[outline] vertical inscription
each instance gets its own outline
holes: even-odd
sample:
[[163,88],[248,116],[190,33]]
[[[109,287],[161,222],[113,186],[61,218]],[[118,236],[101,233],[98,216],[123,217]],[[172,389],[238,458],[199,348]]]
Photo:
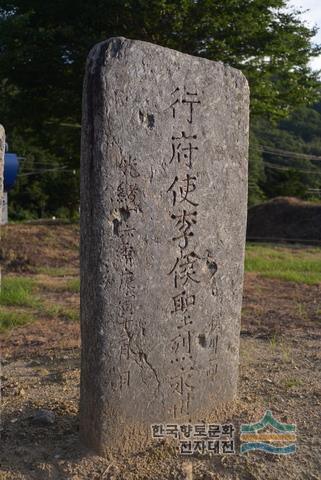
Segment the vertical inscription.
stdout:
[[172,267],[168,273],[171,283],[172,292],[170,313],[174,335],[171,340],[170,349],[170,361],[176,374],[170,377],[170,387],[175,399],[172,413],[175,418],[182,415],[189,415],[191,402],[195,387],[192,339],[195,332],[193,326],[193,312],[198,300],[195,286],[200,283],[198,272],[200,256],[195,247],[197,236],[197,220],[199,204],[197,197],[197,176],[193,170],[200,154],[199,135],[195,122],[196,109],[201,107],[201,101],[196,89],[190,91],[184,86],[179,86],[171,93],[172,101],[169,108],[173,122],[173,133],[171,139],[171,154],[167,162],[170,171],[174,170],[174,174],[169,183],[167,191],[170,208],[169,213],[172,224],[172,237],[168,240],[174,243],[177,255],[172,260]]
[[129,222],[130,215],[133,211],[138,212],[141,208],[141,191],[138,184],[139,173],[136,159],[129,156],[122,155],[121,160],[116,164],[120,174],[119,182],[116,189],[116,198],[115,211],[119,213],[120,219],[114,220],[116,227],[115,232],[119,238],[119,245],[117,249],[117,256],[120,268],[120,283],[119,287],[121,299],[118,306],[118,322],[122,329],[119,341],[119,360],[120,366],[119,391],[127,389],[131,386],[131,374],[129,366],[130,352],[130,342],[132,341],[134,328],[134,302],[136,299],[137,282],[135,278],[135,270],[137,267],[137,261],[135,249],[133,245],[133,240],[136,229],[130,227]]

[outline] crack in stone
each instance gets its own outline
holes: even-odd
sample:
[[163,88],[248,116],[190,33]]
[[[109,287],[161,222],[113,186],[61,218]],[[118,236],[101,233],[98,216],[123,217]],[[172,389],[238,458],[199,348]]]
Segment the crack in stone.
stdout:
[[159,392],[160,386],[160,381],[157,374],[156,370],[147,359],[147,357],[146,353],[142,352],[141,351],[141,356],[145,362],[152,371],[156,379],[158,387],[157,388]]

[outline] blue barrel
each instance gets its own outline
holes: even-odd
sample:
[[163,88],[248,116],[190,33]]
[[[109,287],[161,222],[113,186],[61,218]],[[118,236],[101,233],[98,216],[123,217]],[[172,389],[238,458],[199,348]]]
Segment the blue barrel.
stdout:
[[17,155],[14,153],[5,153],[4,160],[4,191],[7,192],[12,188],[16,179],[19,167],[19,163]]

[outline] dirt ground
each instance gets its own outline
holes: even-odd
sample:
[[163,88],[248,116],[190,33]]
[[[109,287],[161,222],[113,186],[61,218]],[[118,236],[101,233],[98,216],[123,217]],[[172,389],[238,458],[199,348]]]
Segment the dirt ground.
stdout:
[[[229,420],[236,424],[258,421],[268,408],[280,422],[297,423],[297,452],[291,455],[275,455],[259,452],[239,453],[239,440],[236,434],[236,455],[196,455],[186,458],[178,454],[171,444],[160,443],[135,455],[116,458],[111,462],[98,456],[81,446],[78,437],[79,358],[79,322],[57,315],[39,314],[34,322],[1,334],[1,385],[2,399],[0,480],[148,480],[219,480],[321,479],[321,285],[310,286],[264,278],[253,273],[246,274],[242,321],[239,393],[234,414]],[[32,275],[42,286],[41,293],[54,303],[59,303],[63,306],[78,305],[78,294],[73,291],[63,290],[62,283],[78,277],[78,226],[50,226],[20,225],[3,228],[0,251],[3,275]],[[38,409],[47,409],[55,414],[54,423],[46,425],[36,423],[34,416]]]

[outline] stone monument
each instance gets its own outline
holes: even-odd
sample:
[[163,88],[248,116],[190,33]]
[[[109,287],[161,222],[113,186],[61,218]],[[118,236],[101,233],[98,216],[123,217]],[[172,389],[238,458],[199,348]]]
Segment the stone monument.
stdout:
[[247,82],[242,73],[221,63],[191,56],[152,44],[120,38],[112,38],[92,48],[88,58],[84,86],[82,136],[81,182],[81,332],[82,340],[80,426],[81,437],[86,444],[104,455],[119,448],[135,450],[149,440],[152,423],[202,421],[216,409],[232,401],[236,396],[238,374],[240,321],[247,204],[247,168],[249,92]]

